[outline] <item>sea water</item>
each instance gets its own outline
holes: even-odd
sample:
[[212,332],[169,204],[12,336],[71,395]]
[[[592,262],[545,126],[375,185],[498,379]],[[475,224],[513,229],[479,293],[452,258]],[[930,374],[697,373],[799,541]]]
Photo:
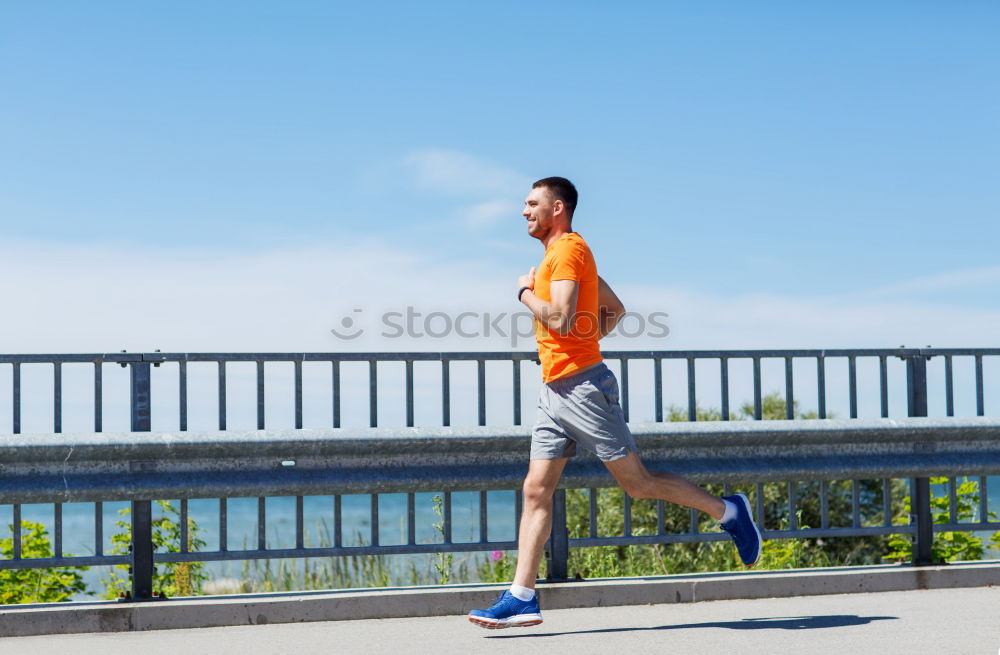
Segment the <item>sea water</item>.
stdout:
[[[65,503],[63,507],[63,550],[66,555],[84,556],[95,554],[95,503]],[[258,549],[258,498],[230,498],[227,504],[227,549],[232,552]],[[295,548],[295,497],[272,497],[265,500],[265,545],[267,549]],[[346,546],[364,546],[371,544],[371,495],[342,495],[341,500],[341,545]],[[303,499],[304,546],[320,547],[333,545],[334,501],[332,496],[308,496]],[[407,544],[407,494],[378,494],[378,537],[380,546]],[[480,542],[480,492],[453,492],[451,514],[452,542]],[[515,539],[514,491],[489,491],[487,495],[487,541],[510,541]],[[191,499],[188,505],[189,516],[197,527],[195,536],[206,543],[199,550],[216,551],[220,548],[219,499]],[[441,493],[415,493],[415,541],[419,544],[443,543],[443,517],[435,510],[433,498]],[[111,554],[114,547],[112,535],[124,533],[129,520],[129,502],[106,502],[102,504],[104,554]],[[22,520],[43,523],[52,542],[54,533],[54,506],[50,504],[26,504],[21,507]],[[206,562],[206,570],[212,578],[240,579],[242,561]],[[109,567],[89,567],[82,573],[89,590],[100,595],[103,591],[102,578],[107,578]],[[426,555],[393,556],[395,566],[425,565]],[[0,506],[0,522],[12,526],[12,506]],[[153,520],[165,516],[164,510],[154,502]],[[167,517],[177,522],[179,514],[175,511]],[[179,512],[180,503],[175,499],[171,504]],[[94,596],[80,595],[77,600]]]

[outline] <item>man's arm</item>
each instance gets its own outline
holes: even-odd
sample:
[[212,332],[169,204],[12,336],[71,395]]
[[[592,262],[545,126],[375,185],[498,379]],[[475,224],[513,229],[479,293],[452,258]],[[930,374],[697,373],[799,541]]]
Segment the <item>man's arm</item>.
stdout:
[[543,325],[563,336],[569,334],[573,326],[577,303],[579,284],[574,280],[558,280],[550,282],[550,290],[551,302],[542,301],[533,293],[534,279],[534,267],[528,275],[519,277],[519,287],[530,287],[521,294],[521,302],[526,305]]
[[600,317],[600,333],[602,338],[612,331],[624,315],[626,310],[623,304],[603,278],[598,277],[598,305]]

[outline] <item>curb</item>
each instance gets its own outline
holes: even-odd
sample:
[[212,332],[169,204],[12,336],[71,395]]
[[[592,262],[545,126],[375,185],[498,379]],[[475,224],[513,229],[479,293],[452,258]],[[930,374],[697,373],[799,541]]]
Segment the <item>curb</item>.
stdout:
[[[108,601],[19,606],[0,606],[0,637],[58,634],[215,627],[254,624],[463,615],[472,607],[483,606],[507,584],[475,584],[467,585],[203,597],[138,603]],[[539,596],[544,609],[557,609],[798,596],[991,586],[1000,584],[1000,562],[986,561],[917,568],[906,565],[682,575],[643,578],[613,579],[538,585]]]

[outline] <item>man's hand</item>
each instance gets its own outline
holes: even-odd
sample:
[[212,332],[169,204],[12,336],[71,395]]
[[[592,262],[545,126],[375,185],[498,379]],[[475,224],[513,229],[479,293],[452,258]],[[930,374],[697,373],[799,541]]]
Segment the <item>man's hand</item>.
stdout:
[[[557,280],[550,283],[551,302],[547,302],[535,296],[532,289],[524,291],[520,299],[532,312],[535,318],[545,326],[561,335],[565,335],[569,333],[573,325],[578,293],[578,283],[574,280]],[[533,278],[534,268],[529,275],[521,276],[520,281],[522,287],[534,282]]]
[[517,288],[527,287],[533,290],[534,286],[536,269],[532,266],[528,274],[520,276],[518,279]]

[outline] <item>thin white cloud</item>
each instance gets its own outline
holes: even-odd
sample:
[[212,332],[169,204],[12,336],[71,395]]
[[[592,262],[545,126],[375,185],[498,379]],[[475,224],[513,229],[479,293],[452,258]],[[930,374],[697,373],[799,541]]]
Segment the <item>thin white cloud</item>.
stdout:
[[979,347],[994,346],[1000,326],[1000,309],[957,307],[929,301],[918,302],[902,297],[875,302],[865,297],[799,297],[762,294],[727,296],[691,292],[681,288],[641,287],[624,284],[619,293],[632,309],[642,312],[661,310],[669,313],[670,338],[657,347],[676,349],[894,347],[898,346]]
[[[491,279],[474,265],[456,260],[443,265],[407,250],[371,243],[348,246],[320,244],[251,254],[215,253],[205,250],[167,250],[132,253],[101,246],[6,242],[0,249],[0,289],[6,308],[0,327],[0,341],[7,352],[60,352],[134,350],[266,351],[271,350],[357,350],[358,342],[342,343],[328,331],[359,307],[367,312],[422,304],[441,297],[442,280],[457,298],[473,298],[509,275]],[[452,309],[448,301],[433,309]]]
[[426,191],[463,201],[454,213],[463,224],[472,229],[481,229],[489,227],[506,218],[516,218],[520,211],[522,201],[532,181],[529,177],[480,157],[459,151],[440,149],[426,149],[411,154],[404,159],[404,165],[418,187]]
[[946,272],[925,276],[902,282],[878,287],[871,290],[868,295],[883,297],[888,296],[897,296],[975,288],[986,286],[996,287],[1000,285],[1000,267],[985,267],[980,268]]
[[505,199],[482,202],[459,211],[466,225],[472,227],[485,227],[505,218],[516,217],[517,208]]
[[514,192],[526,193],[525,188],[532,182],[529,178],[515,171],[474,155],[458,151],[442,149],[425,149],[413,153],[406,157],[404,161],[408,169],[412,173],[417,184],[426,189],[439,193],[460,197],[487,194],[508,194]]

